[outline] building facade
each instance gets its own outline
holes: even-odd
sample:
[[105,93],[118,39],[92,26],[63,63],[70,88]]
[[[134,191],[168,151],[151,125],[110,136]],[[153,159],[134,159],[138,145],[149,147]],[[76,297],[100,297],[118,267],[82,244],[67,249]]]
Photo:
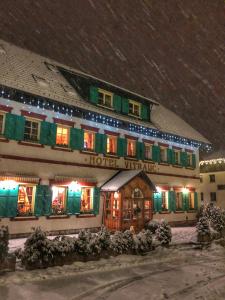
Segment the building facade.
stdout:
[[[187,123],[157,102],[99,79],[62,65],[43,57],[1,41],[0,46],[0,63],[1,67],[0,84],[0,225],[8,225],[11,234],[15,236],[30,233],[31,227],[40,226],[45,230],[55,233],[70,233],[82,228],[98,228],[103,224],[122,224],[111,228],[112,230],[126,228],[125,224],[134,225],[140,230],[149,219],[165,219],[172,224],[176,223],[193,222],[200,202],[197,192],[200,183],[199,170],[199,147],[210,149],[210,143]],[[106,185],[115,178],[123,178],[124,185]],[[145,193],[146,185],[150,191]],[[121,222],[113,222],[119,218]]]
[[225,160],[224,158],[221,158],[217,159],[213,159],[202,161],[200,163],[200,196],[201,202],[206,204],[211,203],[224,209],[225,209]]

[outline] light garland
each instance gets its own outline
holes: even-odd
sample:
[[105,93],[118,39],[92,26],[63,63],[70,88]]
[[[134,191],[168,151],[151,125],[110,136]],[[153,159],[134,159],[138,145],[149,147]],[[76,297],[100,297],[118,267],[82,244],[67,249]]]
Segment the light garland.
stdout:
[[199,164],[200,166],[207,165],[220,164],[224,163],[225,165],[225,158],[217,158],[219,159],[215,159],[200,161]]
[[38,109],[54,111],[55,113],[59,113],[64,114],[67,116],[80,118],[99,123],[113,127],[122,129],[152,137],[176,143],[181,144],[195,148],[201,148],[201,150],[205,150],[208,152],[212,150],[211,144],[209,144],[186,138],[176,135],[168,133],[155,129],[139,125],[124,121],[98,113],[90,111],[53,100],[51,99],[33,95],[32,94],[15,89],[4,86],[0,86],[0,93],[4,99],[7,99],[8,105],[6,106],[10,106],[10,101],[14,101],[25,104],[29,106],[37,107]]

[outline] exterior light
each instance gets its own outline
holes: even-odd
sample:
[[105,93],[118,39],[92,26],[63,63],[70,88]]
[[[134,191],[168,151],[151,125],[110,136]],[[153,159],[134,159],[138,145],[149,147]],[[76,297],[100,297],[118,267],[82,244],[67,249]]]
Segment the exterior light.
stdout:
[[182,190],[183,193],[186,194],[189,192],[189,188],[188,190],[185,186]]
[[157,186],[156,189],[157,193],[161,193],[162,191],[161,187]]
[[13,189],[17,187],[18,183],[16,181],[12,180],[3,180],[5,181],[0,181],[0,188],[3,189]]
[[81,188],[80,184],[76,181],[72,181],[69,186],[69,189],[75,192],[76,191],[77,192],[81,190]]
[[117,199],[119,198],[119,193],[117,192],[114,193],[114,198]]

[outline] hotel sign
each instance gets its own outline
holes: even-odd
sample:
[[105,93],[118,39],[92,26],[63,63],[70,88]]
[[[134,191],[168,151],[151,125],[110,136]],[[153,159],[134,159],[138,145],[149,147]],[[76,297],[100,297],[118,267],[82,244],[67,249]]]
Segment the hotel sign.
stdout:
[[[146,172],[156,172],[156,168],[155,164],[150,163],[146,162],[147,163],[143,162],[130,160],[123,160],[125,159],[120,160],[116,158],[103,157],[97,156],[89,156],[89,158],[84,160],[87,162],[92,166],[101,167],[111,168],[115,169],[123,169],[138,170],[142,170]],[[121,164],[122,161],[122,166]]]

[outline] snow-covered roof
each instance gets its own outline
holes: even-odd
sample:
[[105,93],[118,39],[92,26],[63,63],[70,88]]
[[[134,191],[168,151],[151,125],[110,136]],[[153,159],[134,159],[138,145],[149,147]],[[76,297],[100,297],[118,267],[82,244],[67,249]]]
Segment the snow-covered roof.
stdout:
[[117,191],[131,180],[137,176],[142,173],[148,181],[151,186],[153,190],[155,190],[155,186],[154,185],[150,180],[146,174],[141,170],[131,170],[127,171],[121,171],[114,176],[101,187],[101,191]]
[[[125,121],[131,121],[129,116],[122,115],[118,116],[116,112],[104,109],[82,100],[78,93],[72,88],[64,77],[59,71],[56,66],[58,66],[73,72],[79,73],[79,71],[66,66],[27,50],[17,47],[2,40],[0,40],[0,70],[0,84],[26,92],[61,102],[90,110],[94,112],[105,114],[110,117],[118,118]],[[143,97],[144,98],[155,104],[151,116],[151,124],[137,119],[132,119],[132,123],[161,130],[162,131],[206,143],[210,142],[188,124],[175,114],[152,99]]]

